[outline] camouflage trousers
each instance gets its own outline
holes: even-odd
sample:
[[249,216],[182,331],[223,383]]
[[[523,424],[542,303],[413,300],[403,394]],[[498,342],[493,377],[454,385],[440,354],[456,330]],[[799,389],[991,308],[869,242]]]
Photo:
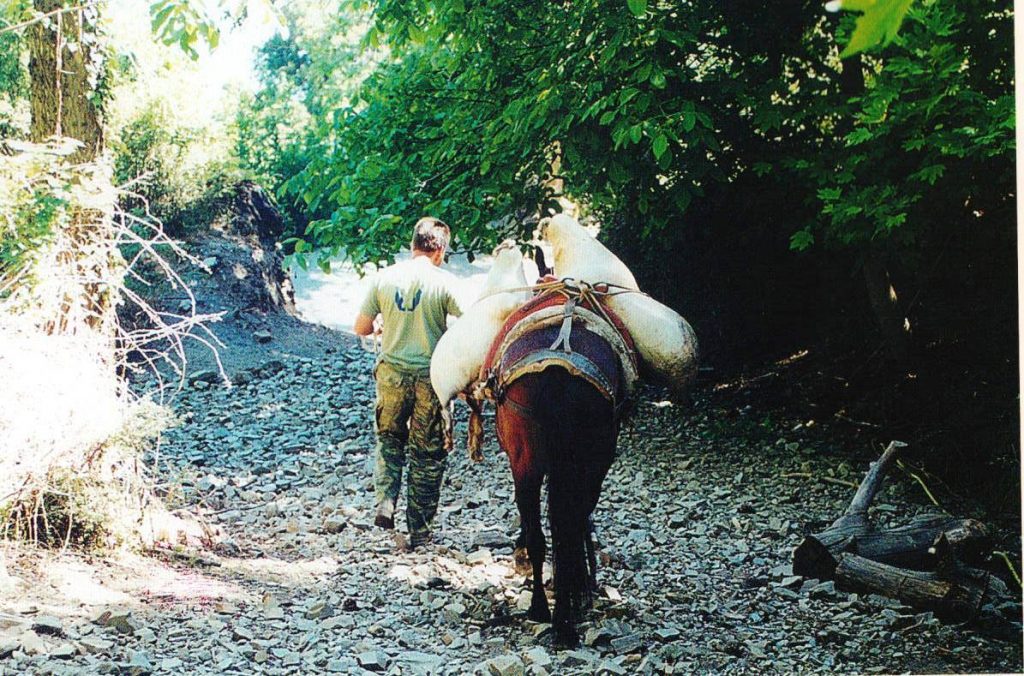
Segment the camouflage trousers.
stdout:
[[430,384],[429,375],[403,372],[381,361],[375,369],[377,398],[376,407],[377,442],[374,481],[378,512],[391,517],[401,488],[403,468],[407,465],[407,527],[413,539],[429,535],[431,524],[437,511],[440,489],[447,458],[444,442],[440,403]]

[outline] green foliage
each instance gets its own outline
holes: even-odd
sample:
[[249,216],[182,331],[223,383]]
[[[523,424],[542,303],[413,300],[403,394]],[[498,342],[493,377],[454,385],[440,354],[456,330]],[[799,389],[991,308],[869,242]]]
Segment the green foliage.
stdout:
[[152,34],[166,45],[178,45],[184,53],[196,60],[199,56],[196,46],[202,41],[211,49],[215,49],[219,42],[220,31],[213,19],[206,13],[204,5],[194,0],[159,0],[150,5]]
[[[1001,222],[1011,207],[1013,189],[1014,103],[1011,85],[1012,63],[1010,12],[993,11],[983,2],[937,2],[911,10],[899,44],[891,46],[885,60],[874,63],[857,95],[814,113],[819,121],[835,120],[818,154],[786,158],[796,175],[815,187],[815,200],[820,206],[821,218],[793,237],[793,247],[799,249],[810,243],[801,233],[821,232],[822,241],[846,245],[891,242],[910,248],[925,235]],[[967,55],[961,45],[972,44]],[[856,67],[854,60],[843,67]]]
[[0,536],[28,541],[53,548],[69,545],[86,549],[104,549],[137,542],[140,535],[144,535],[143,518],[159,512],[159,504],[141,471],[141,458],[165,430],[178,422],[169,408],[160,406],[147,399],[142,399],[124,409],[122,426],[75,466],[66,462],[49,467],[44,477],[30,476],[23,480],[21,490],[4,498],[0,505]]
[[556,178],[595,213],[628,212],[642,234],[653,235],[678,219],[709,184],[724,181],[740,169],[740,154],[719,141],[728,127],[744,127],[734,102],[748,85],[762,77],[766,58],[753,59],[744,78],[738,78],[729,14],[714,5],[680,7],[612,0],[582,3],[423,2],[412,8],[397,2],[374,2],[374,25],[367,33],[366,44],[386,44],[391,55],[359,87],[346,107],[324,120],[319,130],[326,151],[287,184],[288,191],[303,196],[312,210],[328,205],[332,216],[312,222],[307,235],[321,245],[346,248],[357,261],[390,256],[407,237],[408,225],[422,213],[434,213],[454,224],[456,245],[473,251],[486,249],[509,234],[525,235],[529,227],[524,217],[536,213],[550,199]]
[[18,56],[22,49],[21,37],[15,33],[0,33],[0,54],[13,56],[0,59],[0,138],[17,136],[24,134],[27,127],[27,109],[28,87],[27,69]]
[[122,127],[113,144],[115,151],[115,182],[124,185],[135,182],[132,191],[140,197],[128,206],[140,207],[147,206],[155,214],[165,219],[169,219],[182,208],[189,198],[187,193],[190,182],[174,170],[180,165],[187,144],[193,141],[188,133],[173,127],[170,123],[169,116],[164,108],[155,102]]
[[[0,61],[0,97],[8,101],[25,95],[27,90],[27,80],[25,70],[19,58],[5,58]],[[0,52],[9,55],[16,55],[21,51],[20,38],[16,33],[11,32],[7,33],[0,33]]]
[[639,18],[643,18],[647,10],[647,0],[627,0],[627,5],[632,13]]
[[[254,172],[244,167],[235,154],[237,131],[234,124],[239,105],[239,91],[210,92],[209,63],[216,61],[207,55],[195,61],[176,43],[166,47],[151,34],[152,9],[140,4],[110,18],[112,36],[118,45],[122,63],[107,118],[107,146],[114,153],[116,184],[125,185],[133,196],[122,195],[122,205],[137,210],[149,209],[177,237],[189,229],[206,227],[221,215],[236,182],[252,178]],[[227,13],[227,19],[218,19],[218,25],[226,30],[228,20],[241,20],[245,8],[257,4],[258,0],[246,2],[209,4],[211,16]]]
[[257,58],[257,71],[263,87],[255,96],[243,96],[235,121],[235,153],[241,166],[277,196],[286,222],[286,233],[302,233],[309,220],[330,217],[329,203],[304,200],[306,193],[295,178],[315,159],[323,156],[325,146],[333,143],[335,129],[357,80],[367,67],[369,56],[361,54],[358,44],[359,27],[353,25],[353,17],[326,10],[316,2],[304,1],[281,7],[289,37],[275,36],[260,48]]
[[48,478],[48,486],[33,493],[27,499],[10,504],[0,511],[0,532],[4,537],[55,548],[70,544],[86,549],[99,549],[108,543],[108,537],[112,534],[108,514],[111,496],[102,484],[84,477],[80,473],[64,468],[54,470]]
[[841,9],[863,13],[856,19],[856,26],[847,44],[839,56],[845,58],[877,46],[886,46],[895,38],[904,19],[912,3],[912,0],[835,0],[829,4],[829,9]]
[[[312,118],[307,107],[311,94],[306,82],[306,74],[311,67],[309,56],[299,46],[293,35],[289,38],[276,36],[262,46],[258,54],[257,69],[264,87],[256,95],[244,94],[239,104],[232,131],[235,141],[233,150],[240,164],[257,182],[273,191],[302,170],[309,161],[309,144],[314,143],[310,131]],[[305,211],[294,197],[279,195],[285,198],[281,204],[287,232],[304,229],[306,221]]]
[[149,6],[150,21],[152,34],[165,45],[175,45],[193,60],[198,59],[200,55],[197,47],[203,45],[211,51],[219,46],[222,27],[241,23],[252,13],[280,19],[273,0],[157,0]]
[[115,162],[115,183],[128,187],[126,196],[122,198],[125,207],[149,212],[161,220],[170,233],[180,235],[189,227],[206,227],[222,213],[235,184],[250,177],[232,157],[222,158],[208,152],[210,128],[184,126],[169,111],[167,102],[157,99],[140,109],[137,116],[127,121],[111,141]]
[[[905,34],[891,56],[866,63],[835,60],[836,43],[826,24],[781,11],[767,17],[705,5],[681,7],[617,0],[570,3],[464,3],[459,0],[423,0],[413,4],[383,0],[371,4],[373,23],[363,43],[386,46],[389,54],[357,88],[334,85],[341,108],[308,109],[314,117],[306,167],[286,180],[284,190],[302,199],[309,213],[330,212],[310,223],[306,236],[319,245],[346,250],[357,261],[387,258],[406,240],[408,224],[429,212],[454,223],[456,245],[476,252],[511,234],[527,235],[529,216],[548,204],[556,177],[592,213],[621,216],[637,236],[650,237],[686,220],[692,205],[751,171],[761,183],[821,207],[813,222],[800,224],[791,245],[802,250],[817,242],[856,243],[900,233],[912,240],[916,210],[939,216],[933,205],[1005,198],[1013,125],[1009,80],[1010,14],[981,3],[932,2],[911,10]],[[866,12],[857,21],[846,51],[863,48],[874,34],[891,41],[909,3],[880,0],[875,4],[847,3],[843,7]],[[975,175],[985,163],[1001,167],[995,189],[980,187]],[[848,36],[854,19],[848,18],[837,33]]]
[[0,164],[0,285],[4,286],[12,280],[23,276],[30,270],[40,249],[46,245],[57,231],[69,222],[71,212],[78,201],[76,195],[77,172],[66,165],[62,153],[53,148],[38,147],[6,156]]

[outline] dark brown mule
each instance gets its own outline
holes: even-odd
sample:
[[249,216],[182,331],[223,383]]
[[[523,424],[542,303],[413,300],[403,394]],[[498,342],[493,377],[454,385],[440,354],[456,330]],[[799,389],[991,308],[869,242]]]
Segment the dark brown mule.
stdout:
[[[552,621],[556,644],[570,646],[579,643],[575,625],[591,603],[596,577],[590,520],[600,494],[602,484],[614,458],[619,427],[621,403],[626,397],[619,358],[607,340],[582,328],[572,330],[572,353],[549,349],[559,332],[558,325],[527,334],[499,358],[510,370],[523,363],[535,363],[505,385],[496,398],[497,409],[496,422],[498,441],[509,457],[515,485],[515,496],[521,519],[521,535],[517,543],[517,561],[524,545],[532,570],[532,602],[527,616],[534,621]],[[548,479],[548,514],[552,540],[555,599],[553,620],[544,591],[542,569],[547,551],[540,515],[540,493],[545,475]],[[581,365],[597,366],[607,387],[598,388],[591,379],[581,377]]]

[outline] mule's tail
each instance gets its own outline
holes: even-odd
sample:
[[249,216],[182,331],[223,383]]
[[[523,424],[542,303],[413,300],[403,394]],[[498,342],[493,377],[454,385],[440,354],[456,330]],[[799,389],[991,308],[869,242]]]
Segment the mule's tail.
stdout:
[[580,621],[583,614],[590,604],[590,574],[586,551],[587,515],[582,509],[581,490],[575,470],[576,464],[568,453],[556,453],[551,459],[548,493],[548,507],[552,544],[552,554],[556,595],[556,626],[560,619],[573,623]]
[[545,371],[544,405],[538,415],[542,416],[548,469],[548,511],[551,530],[556,597],[554,623],[555,637],[571,643],[575,637],[574,623],[579,620],[591,601],[590,573],[586,549],[589,527],[589,517],[597,502],[603,480],[614,456],[616,429],[610,404],[592,385],[560,368],[550,368]]

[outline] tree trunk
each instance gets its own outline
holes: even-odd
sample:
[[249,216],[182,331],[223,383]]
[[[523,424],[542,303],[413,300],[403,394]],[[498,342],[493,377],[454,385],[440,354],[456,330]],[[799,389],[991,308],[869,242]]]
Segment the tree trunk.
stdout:
[[[906,318],[900,307],[888,273],[875,251],[868,248],[863,257],[863,275],[870,304],[886,348],[886,354],[898,364],[906,361],[909,351],[909,335],[905,328]],[[865,87],[864,67],[861,53],[857,54],[841,61],[838,83],[840,91],[846,100],[863,95]],[[854,128],[854,115],[845,115],[839,118],[836,135],[839,139]],[[838,28],[839,20],[836,15],[831,15],[834,26]]]
[[[90,7],[57,12],[46,21],[33,24],[28,32],[30,88],[31,140],[41,142],[53,137],[75,139],[84,144],[70,158],[76,162],[93,160],[103,148],[102,118],[97,103],[97,85],[103,66],[102,55],[96,48],[96,22],[99,10],[95,5]],[[66,0],[34,0],[34,8],[45,15],[67,7]]]
[[[38,143],[54,138],[77,140],[81,145],[66,158],[72,165],[96,160],[102,151],[104,139],[100,106],[99,84],[103,74],[104,62],[97,25],[103,3],[79,7],[66,0],[34,0],[33,8],[47,18],[30,25],[27,35],[29,54],[31,140]],[[110,230],[114,193],[110,190],[111,202],[105,207],[77,207],[66,227],[67,245],[57,256],[61,276],[67,280],[59,316],[47,318],[41,328],[52,333],[75,333],[83,326],[98,332],[111,347],[100,357],[108,361],[113,374],[114,336],[116,321],[114,292],[121,277],[120,258]],[[108,168],[98,166],[72,173],[100,183],[109,182]]]

